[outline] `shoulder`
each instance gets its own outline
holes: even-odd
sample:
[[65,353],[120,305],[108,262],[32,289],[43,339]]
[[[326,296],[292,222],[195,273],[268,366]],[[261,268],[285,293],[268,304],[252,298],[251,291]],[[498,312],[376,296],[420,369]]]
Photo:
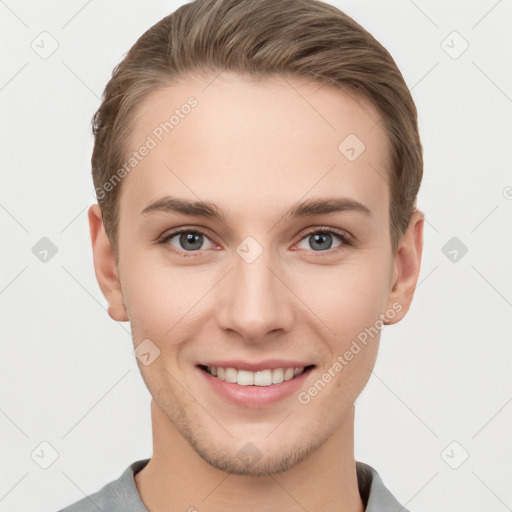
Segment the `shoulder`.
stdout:
[[401,505],[388,488],[384,484],[378,472],[371,466],[362,462],[357,461],[356,466],[357,476],[360,495],[365,505],[365,512],[393,512],[399,510],[402,512],[410,512],[405,507]]
[[147,512],[141,501],[134,482],[134,474],[141,470],[151,459],[143,459],[133,463],[124,470],[120,477],[108,483],[95,493],[87,496],[73,503],[58,511],[59,512],[98,512],[99,509],[103,512]]

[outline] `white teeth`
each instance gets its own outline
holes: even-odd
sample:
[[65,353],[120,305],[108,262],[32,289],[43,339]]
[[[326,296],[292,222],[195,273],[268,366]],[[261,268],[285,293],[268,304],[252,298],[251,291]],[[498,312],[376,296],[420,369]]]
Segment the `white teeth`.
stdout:
[[294,368],[287,368],[284,372],[284,379],[285,381],[290,380],[294,377]]
[[211,367],[207,366],[208,373],[222,380],[244,386],[254,385],[259,386],[269,386],[273,384],[279,384],[303,373],[305,367],[267,369],[255,372],[244,370],[238,370],[234,368]]
[[255,372],[254,377],[254,385],[261,386],[270,386],[272,383],[272,372],[269,368],[268,370],[266,370]]
[[236,382],[240,385],[246,386],[249,385],[253,385],[254,383],[254,373],[250,371],[240,370],[238,370],[238,374]]
[[284,370],[281,368],[277,368],[273,370],[272,371],[272,383],[275,384],[280,383],[284,381]]
[[226,368],[225,371],[225,381],[233,383],[236,383],[237,381],[237,375],[238,373],[236,369],[232,368]]

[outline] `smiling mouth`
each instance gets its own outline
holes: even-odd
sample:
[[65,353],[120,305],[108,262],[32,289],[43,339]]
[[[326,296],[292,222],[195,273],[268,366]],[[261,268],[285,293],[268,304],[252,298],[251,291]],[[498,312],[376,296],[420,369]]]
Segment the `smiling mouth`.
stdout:
[[303,367],[267,369],[255,372],[246,370],[241,370],[230,367],[225,368],[219,367],[199,365],[199,368],[217,379],[243,386],[270,386],[279,384],[293,379],[304,373],[309,372],[315,365],[311,365]]

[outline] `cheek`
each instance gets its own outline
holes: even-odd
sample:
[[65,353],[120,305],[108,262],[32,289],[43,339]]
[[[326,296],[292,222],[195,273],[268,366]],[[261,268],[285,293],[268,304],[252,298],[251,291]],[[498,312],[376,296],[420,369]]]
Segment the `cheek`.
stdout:
[[331,267],[330,272],[323,275],[316,275],[315,279],[307,282],[314,282],[316,286],[307,286],[303,282],[299,296],[308,298],[304,301],[311,310],[315,312],[323,323],[330,327],[334,343],[340,350],[366,328],[372,327],[378,319],[387,297],[386,288],[387,276],[381,263],[366,261],[361,260],[357,263],[348,263],[337,268]]
[[125,271],[122,275],[122,282],[123,292],[135,340],[147,337],[153,340],[158,344],[164,346],[173,343],[173,339],[177,339],[183,335],[183,331],[190,328],[190,323],[202,309],[203,299],[213,284],[203,275],[199,275],[191,269],[172,267],[167,263],[147,257],[132,255],[124,260],[124,267]]

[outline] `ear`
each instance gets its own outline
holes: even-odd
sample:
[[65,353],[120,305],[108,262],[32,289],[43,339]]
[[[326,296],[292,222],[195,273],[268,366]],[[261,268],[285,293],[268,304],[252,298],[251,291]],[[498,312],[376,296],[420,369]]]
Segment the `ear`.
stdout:
[[118,271],[113,249],[104,228],[102,220],[102,213],[98,204],[94,204],[89,208],[88,213],[90,233],[92,246],[95,272],[96,277],[101,290],[108,303],[108,313],[113,320],[120,321],[129,321],[124,303]]
[[412,215],[408,228],[400,240],[393,263],[395,280],[387,300],[387,313],[384,323],[388,325],[399,322],[406,314],[409,309],[412,302],[420,271],[423,246],[424,213],[416,209]]

